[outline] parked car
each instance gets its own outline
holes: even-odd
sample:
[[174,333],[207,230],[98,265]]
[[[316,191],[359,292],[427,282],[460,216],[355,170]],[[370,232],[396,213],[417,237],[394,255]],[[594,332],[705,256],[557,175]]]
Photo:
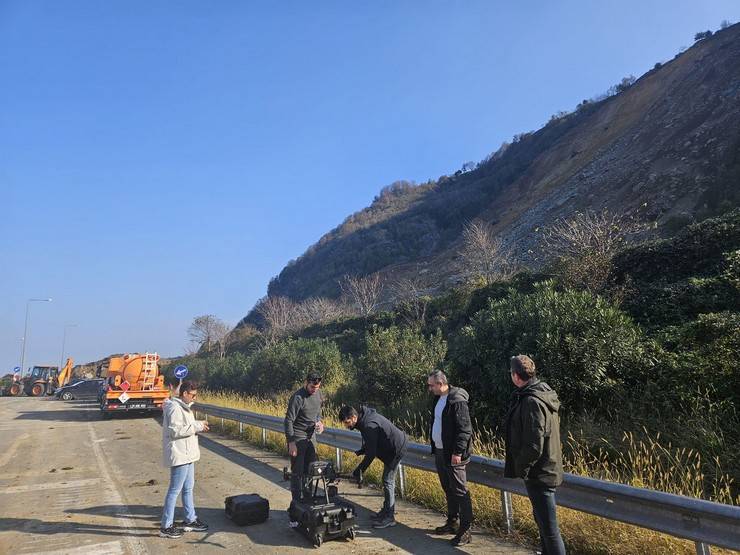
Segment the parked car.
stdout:
[[79,399],[94,399],[97,397],[101,384],[105,380],[98,378],[92,379],[82,380],[58,389],[55,393],[56,398],[64,400]]

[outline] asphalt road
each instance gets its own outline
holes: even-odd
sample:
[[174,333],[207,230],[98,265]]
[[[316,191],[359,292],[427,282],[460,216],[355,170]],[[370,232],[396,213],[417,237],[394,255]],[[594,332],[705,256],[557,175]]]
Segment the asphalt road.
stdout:
[[[168,470],[161,466],[161,426],[157,419],[149,417],[125,417],[102,421],[96,404],[21,397],[0,399],[0,554],[105,555],[155,553],[304,553],[317,551],[303,536],[287,527],[287,508],[291,497],[279,471],[287,462],[283,457],[254,448],[242,442],[210,434],[200,437],[202,457],[196,466],[195,501],[199,518],[210,525],[209,533],[189,533],[177,540],[157,537],[162,504],[168,483]],[[341,491],[344,498],[358,505],[358,537],[355,541],[339,540],[325,542],[320,551],[328,553],[422,553],[429,555],[448,553],[532,553],[479,532],[475,534],[473,544],[460,548],[451,548],[446,538],[432,535],[428,531],[443,521],[441,515],[399,500],[396,527],[373,531],[368,517],[382,505],[382,498],[375,490],[347,487]],[[270,500],[271,512],[267,523],[239,528],[224,517],[224,497],[241,493],[258,493]],[[179,506],[175,519],[182,518]]]

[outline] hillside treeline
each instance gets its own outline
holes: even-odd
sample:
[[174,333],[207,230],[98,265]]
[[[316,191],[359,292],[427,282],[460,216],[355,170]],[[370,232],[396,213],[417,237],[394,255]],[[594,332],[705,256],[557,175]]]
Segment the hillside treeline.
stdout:
[[740,399],[740,378],[737,361],[740,350],[740,209],[687,227],[672,238],[630,245],[609,258],[608,272],[596,288],[573,284],[574,269],[591,261],[563,258],[540,273],[518,272],[508,279],[467,284],[436,298],[421,297],[402,302],[391,310],[309,326],[268,344],[260,331],[253,331],[222,358],[200,355],[185,359],[195,377],[212,390],[231,390],[259,396],[278,396],[299,386],[308,370],[322,372],[331,404],[368,402],[400,420],[423,413],[428,402],[424,377],[431,368],[445,368],[453,382],[471,393],[471,408],[479,428],[497,434],[512,388],[508,372],[509,356],[526,353],[536,361],[542,377],[558,391],[563,403],[563,438],[570,432],[595,445],[617,445],[625,432],[657,435],[674,446],[694,449],[702,454],[708,477],[717,465],[737,480],[740,467],[740,424],[736,408]]

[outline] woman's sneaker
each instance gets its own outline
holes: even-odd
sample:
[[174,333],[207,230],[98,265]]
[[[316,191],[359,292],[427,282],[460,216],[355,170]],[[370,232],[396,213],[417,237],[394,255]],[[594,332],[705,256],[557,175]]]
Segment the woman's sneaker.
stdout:
[[171,526],[167,528],[161,528],[158,536],[168,538],[175,539],[179,538],[183,536],[183,530],[174,526]]
[[181,527],[183,531],[188,532],[194,531],[197,532],[204,532],[208,530],[208,525],[202,522],[196,518],[196,520],[191,522],[182,522]]

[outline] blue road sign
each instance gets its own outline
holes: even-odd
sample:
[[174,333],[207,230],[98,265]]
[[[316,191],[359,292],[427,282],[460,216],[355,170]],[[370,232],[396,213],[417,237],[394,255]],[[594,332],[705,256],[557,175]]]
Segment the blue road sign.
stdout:
[[175,377],[179,379],[183,379],[187,376],[188,372],[188,370],[187,366],[183,365],[179,365],[174,369],[174,373]]
[[16,366],[15,368],[14,366],[13,373],[19,373],[21,371],[21,367],[20,366]]

